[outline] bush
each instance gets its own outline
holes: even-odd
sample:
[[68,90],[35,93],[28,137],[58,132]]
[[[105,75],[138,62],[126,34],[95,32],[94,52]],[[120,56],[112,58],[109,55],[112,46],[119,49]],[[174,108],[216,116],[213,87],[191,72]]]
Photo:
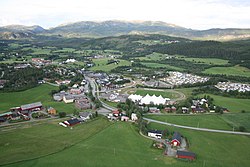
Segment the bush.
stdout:
[[59,112],[59,117],[61,118],[66,117],[66,113],[64,112]]
[[243,126],[239,126],[239,131],[244,132],[246,131],[246,128]]

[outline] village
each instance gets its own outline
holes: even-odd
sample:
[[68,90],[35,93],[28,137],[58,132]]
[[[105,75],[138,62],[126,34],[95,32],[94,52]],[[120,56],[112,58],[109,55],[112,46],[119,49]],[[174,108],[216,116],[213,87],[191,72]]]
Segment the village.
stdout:
[[229,82],[218,82],[218,84],[214,86],[217,88],[223,91],[229,92],[230,91],[246,92],[249,92],[250,90],[250,85],[248,84],[237,83]]

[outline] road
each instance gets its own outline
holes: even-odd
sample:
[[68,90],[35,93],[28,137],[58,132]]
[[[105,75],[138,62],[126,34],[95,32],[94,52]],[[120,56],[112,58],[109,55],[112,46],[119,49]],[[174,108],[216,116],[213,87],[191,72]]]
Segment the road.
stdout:
[[201,131],[209,132],[224,133],[228,134],[243,135],[249,135],[250,137],[250,133],[246,132],[238,132],[232,131],[218,130],[214,129],[200,128],[186,126],[174,124],[160,121],[156,120],[143,117],[143,119],[149,121],[149,122],[153,122],[165,125],[176,127],[181,128],[194,130]]

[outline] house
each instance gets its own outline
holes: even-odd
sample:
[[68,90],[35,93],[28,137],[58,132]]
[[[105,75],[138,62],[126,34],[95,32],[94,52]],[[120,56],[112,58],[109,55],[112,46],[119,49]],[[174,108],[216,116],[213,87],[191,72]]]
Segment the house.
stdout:
[[74,101],[74,100],[73,96],[69,95],[65,95],[67,96],[63,96],[63,101],[66,103],[73,103]]
[[42,108],[42,103],[41,102],[37,102],[35,103],[27,104],[23,105],[22,104],[20,108],[21,110],[22,111],[26,110],[30,111],[41,110]]
[[77,88],[73,88],[71,89],[70,90],[70,94],[81,94],[83,92],[79,89]]
[[156,113],[160,111],[157,107],[149,107],[149,112],[154,113]]
[[49,107],[48,110],[48,114],[55,115],[56,115],[56,111],[53,107]]
[[188,108],[186,107],[182,107],[181,110],[182,108],[182,113],[187,113],[188,112]]
[[174,132],[174,134],[172,138],[171,143],[173,146],[180,146],[181,142],[181,134],[178,132]]
[[112,112],[113,116],[118,117],[120,113],[118,110],[115,110]]
[[192,152],[182,151],[177,150],[176,158],[177,157],[178,158],[191,160],[195,160],[196,156],[195,153]]
[[67,126],[73,126],[80,123],[80,120],[76,119],[78,118],[74,118],[63,122],[63,124],[65,124]]
[[138,119],[137,115],[134,113],[132,113],[131,116],[131,120],[133,121],[137,121]]
[[126,116],[122,116],[121,119],[121,121],[123,121],[127,122],[129,119],[130,118]]
[[91,105],[88,99],[89,98],[82,98],[75,101],[75,106],[80,109],[83,110],[90,109],[91,107]]
[[170,107],[166,107],[164,108],[165,112],[171,112],[172,111]]
[[148,132],[148,136],[151,137],[158,139],[161,139],[162,137],[162,131],[156,130],[151,130],[149,131]]
[[79,117],[84,121],[85,121],[91,118],[92,117],[92,113],[90,112],[79,112]]

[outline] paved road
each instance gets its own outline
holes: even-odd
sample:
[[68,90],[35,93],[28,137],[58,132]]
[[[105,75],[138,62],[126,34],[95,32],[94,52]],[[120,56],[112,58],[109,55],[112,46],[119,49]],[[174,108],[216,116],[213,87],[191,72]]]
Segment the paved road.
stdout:
[[200,128],[186,126],[174,124],[160,121],[156,120],[143,117],[143,119],[148,121],[151,122],[159,123],[160,124],[172,126],[180,128],[195,130],[200,131],[212,132],[223,133],[231,134],[242,135],[249,135],[250,137],[250,133],[246,132],[238,132],[232,131],[218,130],[214,129]]

